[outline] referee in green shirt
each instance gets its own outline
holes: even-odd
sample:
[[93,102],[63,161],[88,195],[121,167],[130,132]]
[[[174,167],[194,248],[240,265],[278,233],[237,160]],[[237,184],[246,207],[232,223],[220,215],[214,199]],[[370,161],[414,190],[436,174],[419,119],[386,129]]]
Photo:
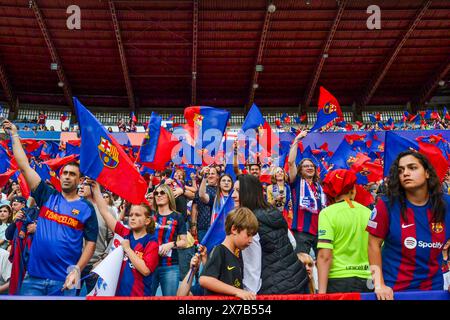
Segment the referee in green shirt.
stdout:
[[334,200],[335,203],[320,211],[318,227],[319,231],[318,240],[318,247],[319,251],[317,260],[319,293],[356,292],[371,292],[372,283],[368,257],[368,233],[365,231],[371,214],[369,209],[353,200],[356,194],[355,188],[356,176],[354,172],[349,170],[339,169],[328,173],[323,182],[323,190],[329,198]]

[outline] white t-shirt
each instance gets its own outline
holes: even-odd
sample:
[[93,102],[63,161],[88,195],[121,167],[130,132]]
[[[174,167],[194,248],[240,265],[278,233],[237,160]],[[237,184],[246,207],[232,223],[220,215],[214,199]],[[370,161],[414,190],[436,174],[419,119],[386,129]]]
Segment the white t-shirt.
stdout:
[[8,258],[9,258],[9,252],[5,250],[0,248],[0,285],[4,284],[10,280],[11,272],[12,265]]

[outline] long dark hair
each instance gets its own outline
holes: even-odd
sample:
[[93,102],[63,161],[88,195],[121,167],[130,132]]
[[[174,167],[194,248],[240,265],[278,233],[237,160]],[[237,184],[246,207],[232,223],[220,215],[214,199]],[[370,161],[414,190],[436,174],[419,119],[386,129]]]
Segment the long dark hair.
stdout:
[[444,222],[446,208],[446,204],[443,199],[443,194],[440,181],[433,166],[425,156],[415,151],[408,150],[400,153],[392,165],[389,172],[389,178],[387,188],[387,196],[391,205],[397,200],[400,202],[401,214],[404,220],[407,221],[406,212],[406,194],[404,189],[401,185],[399,177],[399,162],[401,158],[409,155],[415,157],[423,167],[426,172],[428,172],[429,176],[427,180],[427,186],[431,204],[432,218],[433,222]]
[[247,174],[242,174],[237,177],[239,184],[239,197],[240,207],[246,207],[253,211],[258,208],[263,209],[273,208],[265,199],[263,193],[263,188],[261,182],[255,176]]

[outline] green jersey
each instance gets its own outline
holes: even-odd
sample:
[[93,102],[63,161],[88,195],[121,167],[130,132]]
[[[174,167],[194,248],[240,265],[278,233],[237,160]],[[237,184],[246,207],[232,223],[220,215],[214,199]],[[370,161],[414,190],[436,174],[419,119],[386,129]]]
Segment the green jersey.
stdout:
[[[368,254],[368,233],[366,229],[371,212],[368,208],[352,200],[353,208],[346,201],[342,201],[334,204],[322,210],[319,216],[318,228],[319,232],[318,239],[318,248],[331,249],[333,254],[332,263],[329,273],[329,278],[346,278],[350,277],[371,278],[369,267]],[[328,242],[320,242],[324,240]]]

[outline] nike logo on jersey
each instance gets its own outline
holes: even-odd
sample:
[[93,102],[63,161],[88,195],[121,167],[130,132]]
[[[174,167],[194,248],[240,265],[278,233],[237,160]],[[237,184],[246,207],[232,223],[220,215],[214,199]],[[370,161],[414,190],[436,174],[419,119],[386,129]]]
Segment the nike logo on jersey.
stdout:
[[403,229],[407,228],[414,225],[415,224],[409,224],[407,225],[403,224],[401,225],[402,229]]
[[236,268],[235,266],[229,267],[231,266],[227,266],[227,270],[230,271]]

